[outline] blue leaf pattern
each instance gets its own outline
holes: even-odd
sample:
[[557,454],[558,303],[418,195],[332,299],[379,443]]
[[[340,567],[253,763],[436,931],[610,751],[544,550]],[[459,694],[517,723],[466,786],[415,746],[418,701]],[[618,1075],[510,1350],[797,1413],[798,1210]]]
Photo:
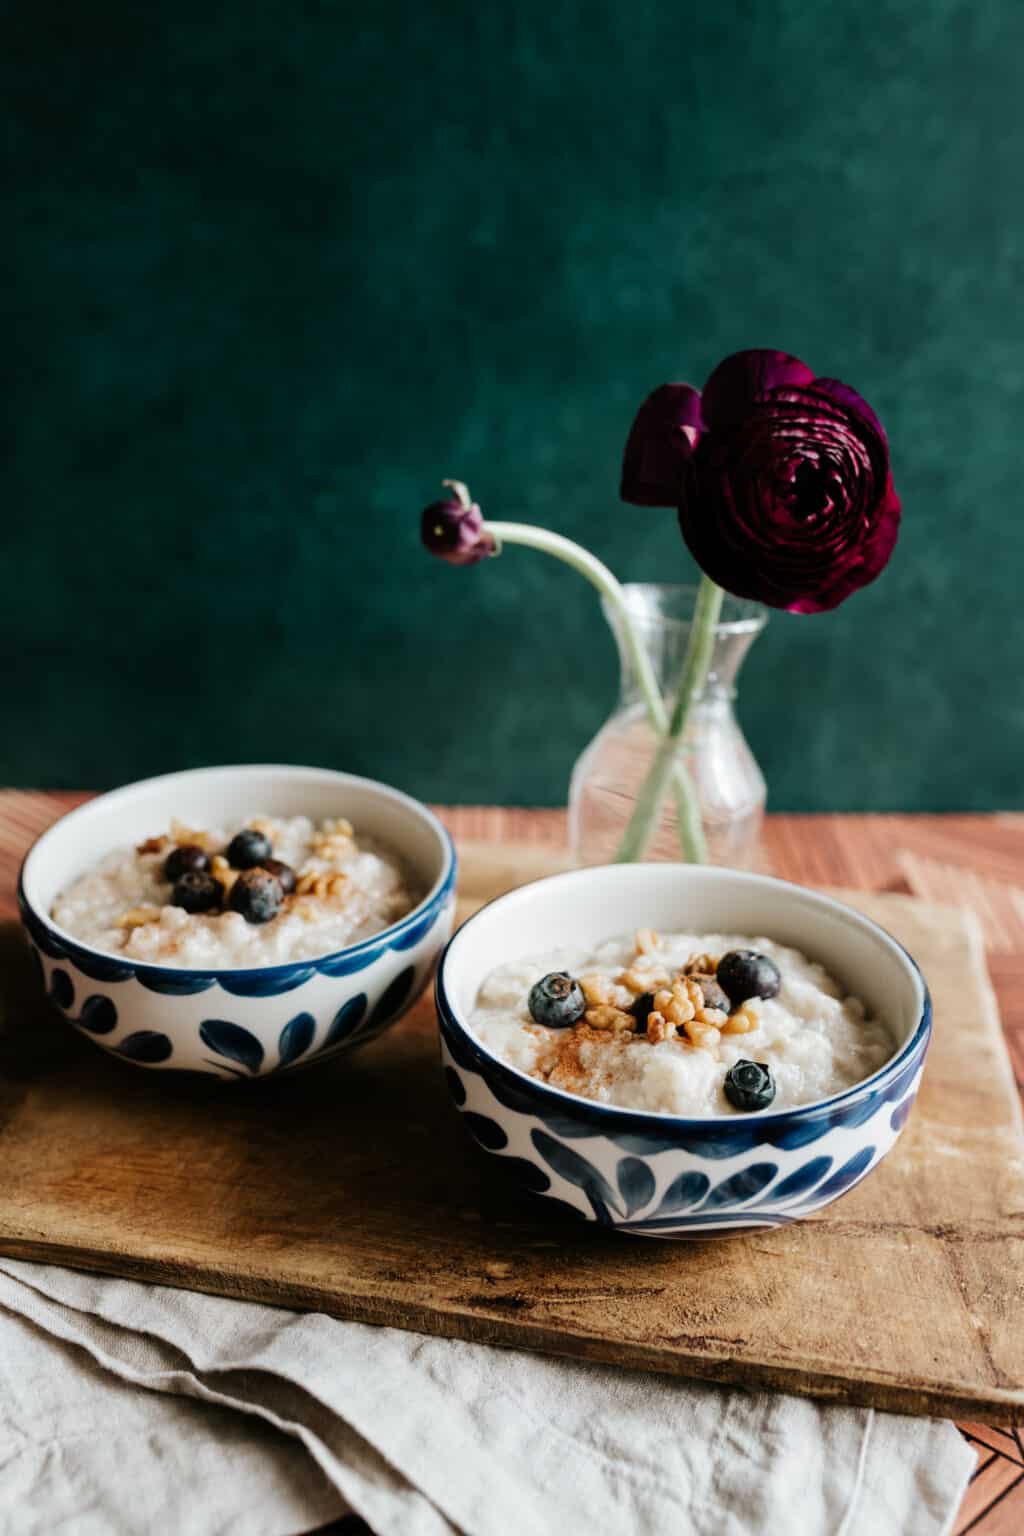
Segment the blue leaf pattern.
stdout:
[[373,1011],[370,1028],[374,1029],[393,1018],[405,1004],[412,987],[415,971],[414,966],[409,966],[398,974],[388,985]]
[[49,995],[53,1002],[64,1011],[68,1011],[74,1004],[75,993],[73,984],[68,973],[61,968],[55,967],[51,973]]
[[905,1125],[913,1106],[916,1095],[910,1095],[892,1111],[890,1118],[891,1129],[898,1132]]
[[861,1177],[874,1157],[875,1149],[872,1145],[861,1149],[834,1175],[816,1189],[812,1198],[814,1203],[833,1198],[847,1189]]
[[702,1209],[708,1210],[741,1203],[757,1196],[776,1175],[778,1170],[777,1165],[772,1162],[754,1165],[738,1172],[712,1189]]
[[178,996],[194,995],[210,989],[215,985],[215,980],[211,976],[178,974],[172,971],[163,972],[155,969],[140,968],[136,973],[138,982],[146,989],[159,995]]
[[158,1064],[170,1058],[173,1048],[169,1036],[157,1031],[139,1031],[128,1036],[112,1048],[116,1053],[132,1061],[145,1064]]
[[463,1115],[464,1122],[476,1140],[489,1151],[499,1151],[508,1145],[508,1139],[506,1133],[494,1120],[471,1111],[465,1111]]
[[79,1027],[90,1033],[100,1035],[113,1032],[117,1025],[118,1015],[116,1007],[109,997],[102,995],[92,995],[84,1002],[77,1023]]
[[536,1149],[552,1169],[568,1182],[582,1189],[590,1202],[596,1218],[601,1224],[610,1225],[609,1207],[616,1209],[616,1196],[602,1173],[578,1152],[556,1141],[544,1132],[534,1129],[531,1133],[531,1139]]
[[404,952],[414,948],[428,933],[437,915],[435,910],[428,910],[419,921],[414,924],[404,933],[396,937],[391,946],[393,950]]
[[[516,1157],[505,1157],[490,1165],[512,1176],[521,1187],[533,1193],[542,1194],[551,1188],[550,1178],[539,1166],[527,1159]],[[573,1214],[579,1217],[581,1213],[573,1206]]]
[[457,1072],[447,1065],[444,1070],[446,1081],[450,1095],[456,1105],[461,1108],[465,1104],[467,1097],[466,1090]]
[[219,979],[222,989],[231,995],[241,997],[267,997],[280,995],[301,986],[316,973],[313,965],[302,965],[277,973],[241,973],[236,976],[221,973]]
[[258,1072],[264,1059],[264,1049],[258,1038],[247,1029],[229,1021],[211,1019],[202,1021],[199,1028],[200,1037],[205,1045],[216,1054],[235,1061],[252,1073]]
[[834,1160],[828,1156],[822,1156],[813,1159],[789,1175],[771,1190],[768,1197],[774,1202],[802,1194],[816,1185],[827,1175]]
[[332,1046],[344,1039],[356,1029],[364,1016],[367,1006],[367,998],[365,993],[359,993],[347,1001],[337,1012],[329,1028],[324,1041],[324,1048]]
[[619,1161],[616,1172],[619,1191],[625,1206],[626,1215],[630,1216],[651,1201],[655,1192],[655,1178],[648,1165],[638,1157],[626,1156]]
[[291,1019],[282,1029],[279,1040],[279,1067],[283,1069],[299,1058],[311,1045],[315,1032],[315,1021],[313,1015],[304,1011]]
[[317,970],[322,974],[334,978],[350,975],[366,969],[377,960],[384,951],[385,946],[377,946],[364,952],[353,954],[344,951],[339,954],[317,962]]
[[709,1189],[710,1181],[705,1174],[695,1171],[688,1171],[679,1176],[667,1187],[657,1211],[662,1214],[681,1211],[693,1206],[703,1199]]

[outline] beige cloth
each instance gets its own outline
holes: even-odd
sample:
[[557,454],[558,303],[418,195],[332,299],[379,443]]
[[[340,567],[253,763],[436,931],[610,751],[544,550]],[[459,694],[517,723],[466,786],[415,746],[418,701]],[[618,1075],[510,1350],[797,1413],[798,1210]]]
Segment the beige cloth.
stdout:
[[682,1383],[659,1376],[535,1356],[0,1259],[0,1530],[7,1536],[164,1536],[291,1536],[352,1508],[382,1536],[762,1536],[938,1536],[949,1531],[975,1460],[952,1425]]

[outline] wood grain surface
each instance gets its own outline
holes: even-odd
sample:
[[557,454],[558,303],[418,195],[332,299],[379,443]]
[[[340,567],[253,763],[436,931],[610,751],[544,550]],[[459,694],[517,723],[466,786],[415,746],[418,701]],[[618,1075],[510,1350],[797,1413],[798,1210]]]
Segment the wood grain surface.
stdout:
[[[907,891],[912,879],[919,889],[928,876],[942,882],[946,899],[978,898],[971,881],[983,880],[1002,924],[1015,905],[1005,900],[1024,874],[1024,817],[825,817],[770,817],[766,840],[769,861],[778,873],[810,882],[855,884],[867,889]],[[50,1139],[47,1219],[65,1210],[68,1202],[89,1204],[125,1225],[119,1198],[126,1181],[133,1192],[133,1207],[158,1202],[163,1174],[158,1153],[124,1127],[122,1136],[111,1138],[109,1125],[63,1139],[73,1127],[66,1116],[82,1085],[91,1082],[103,1091],[96,1110],[118,1098],[133,1124],[150,1094],[150,1079],[105,1059],[50,1018],[35,1016],[30,1044],[17,1044],[16,1074],[6,1077],[0,1103],[0,1114],[25,1113],[25,1103],[39,1100],[52,1076],[52,1052],[56,1050],[65,1067],[57,1075],[72,1094]],[[532,1261],[554,1256],[559,1271],[560,1305],[575,1313],[600,1305],[602,1269],[625,1264],[627,1284],[647,1296],[673,1258],[647,1243],[634,1261],[606,1249],[614,1239],[581,1242],[575,1233],[567,1251],[559,1228],[537,1222],[478,1170],[476,1207],[464,1205],[458,1214],[464,1227],[472,1229],[472,1247],[481,1261],[473,1277],[482,1311],[501,1321],[502,1303],[516,1298],[501,1270],[507,1245],[523,1239],[523,1223],[531,1225]],[[229,1167],[207,1139],[205,1163],[212,1182],[195,1196],[201,1210],[215,1205],[218,1193],[228,1194],[234,1215],[256,1211],[265,1169],[283,1154],[295,1159],[294,1118],[281,1098],[282,1085],[251,1094],[251,1112],[242,1115],[246,1144],[244,1156]],[[980,1449],[979,1465],[956,1530],[998,1536],[1024,1527],[1024,1459],[1018,1435],[973,1420],[960,1426]],[[11,913],[15,864],[34,835],[81,796],[9,794],[0,796],[0,912]],[[537,855],[558,847],[565,833],[561,813],[472,809],[444,813],[456,835],[490,839],[508,837],[533,845]],[[1006,931],[994,932],[989,960],[1019,1076],[1022,1061],[1024,945],[1011,920]],[[439,1184],[446,1150],[455,1151],[439,1120],[427,1167],[405,1164],[406,1201],[414,1205]],[[394,1068],[418,1095],[429,1058],[415,1048],[426,1026],[423,1015],[390,1040],[401,1048]],[[983,1255],[990,1241],[961,1240],[957,1247],[963,1267],[945,1298],[952,1318],[978,1281],[974,1251]],[[891,1209],[886,1216],[888,1257],[897,1281],[918,1292],[922,1276],[903,1254],[906,1234],[896,1237]],[[818,1309],[826,1312],[836,1277],[819,1250],[803,1258],[819,1275]],[[352,1105],[364,1130],[386,1112],[375,1067],[366,1080],[377,1088],[366,1105]],[[244,1238],[238,1227],[228,1233],[235,1247],[251,1244],[258,1256],[274,1238],[264,1214],[260,1230]],[[852,1226],[855,1201],[887,1179],[888,1165],[833,1210]],[[1004,1304],[1019,1305],[1019,1248],[999,1287]],[[383,1233],[387,1221],[373,1222],[388,1253],[386,1267],[401,1277],[403,1259],[399,1243]],[[377,1139],[366,1159],[365,1177],[369,1181],[392,1161]],[[307,1171],[316,1160],[308,1143],[317,1143],[319,1120],[314,1116],[296,1160]],[[210,1109],[224,1104],[219,1092],[192,1107],[208,1129]],[[165,1159],[182,1166],[188,1150],[162,1142]],[[349,1229],[352,1216],[346,1201],[337,1200],[334,1219]],[[160,1096],[173,1120],[182,1110],[175,1093]],[[949,1323],[932,1313],[938,1343],[945,1341]],[[761,1241],[747,1239],[719,1247],[726,1269],[734,1262],[722,1251]],[[4,1010],[9,1030],[13,1010],[19,1015],[24,1003],[15,997]],[[860,1341],[863,1355],[873,1354],[878,1344],[867,1332]],[[189,1282],[188,1255],[170,1278]],[[866,1284],[855,1290],[861,1307],[871,1309]],[[311,1095],[320,1117],[327,1115],[322,1091]],[[1020,1385],[1002,1361],[993,1372]],[[7,1070],[11,1070],[11,1041],[3,1043]],[[433,1234],[423,1229],[423,1252],[429,1252]],[[17,946],[8,932],[5,952],[17,955]],[[424,1137],[414,1137],[422,1157]],[[758,1289],[766,1296],[774,1290],[766,1284]],[[369,1070],[374,1051],[363,1058]]]

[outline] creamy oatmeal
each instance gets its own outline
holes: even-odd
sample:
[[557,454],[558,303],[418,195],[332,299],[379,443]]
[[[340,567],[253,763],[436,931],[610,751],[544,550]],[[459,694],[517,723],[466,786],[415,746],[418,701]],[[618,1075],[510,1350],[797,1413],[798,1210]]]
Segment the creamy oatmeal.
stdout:
[[716,934],[657,934],[643,929],[633,937],[612,939],[591,950],[562,950],[498,967],[481,986],[470,1022],[475,1036],[495,1056],[550,1085],[600,1102],[648,1111],[694,1116],[789,1109],[840,1093],[873,1074],[891,1055],[895,1045],[883,1023],[867,1016],[864,1004],[844,992],[817,962],[766,938]]
[[358,837],[349,822],[340,818],[314,824],[308,817],[276,818],[254,816],[230,831],[199,829],[172,822],[169,833],[151,837],[137,847],[113,851],[56,898],[51,916],[65,931],[94,949],[140,961],[188,968],[264,966],[321,956],[365,939],[406,915],[421,898],[393,852],[368,837]]

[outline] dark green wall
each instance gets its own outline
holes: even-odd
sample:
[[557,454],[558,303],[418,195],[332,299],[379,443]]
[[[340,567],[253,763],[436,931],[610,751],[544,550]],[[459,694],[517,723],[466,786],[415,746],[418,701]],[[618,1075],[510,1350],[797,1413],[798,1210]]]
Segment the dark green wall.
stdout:
[[542,558],[519,552],[462,573],[431,563],[417,548],[417,514],[444,474],[465,477],[492,516],[542,521],[588,542],[626,578],[677,579],[690,569],[671,514],[623,507],[615,498],[620,449],[635,403],[664,378],[702,379],[720,355],[744,345],[782,346],[862,390],[888,424],[905,532],[886,576],[831,616],[774,618],[745,670],[740,710],[778,808],[981,808],[1022,804],[1021,425],[1024,400],[1024,119],[1021,104],[1024,10],[1015,0],[752,0],[693,5],[611,0],[172,4],[169,0],[27,0],[4,6],[0,52],[12,223],[2,248],[3,473],[0,782],[103,786],[183,764],[273,758],[347,766],[445,801],[561,802],[572,762],[613,701],[612,653],[588,587]]

